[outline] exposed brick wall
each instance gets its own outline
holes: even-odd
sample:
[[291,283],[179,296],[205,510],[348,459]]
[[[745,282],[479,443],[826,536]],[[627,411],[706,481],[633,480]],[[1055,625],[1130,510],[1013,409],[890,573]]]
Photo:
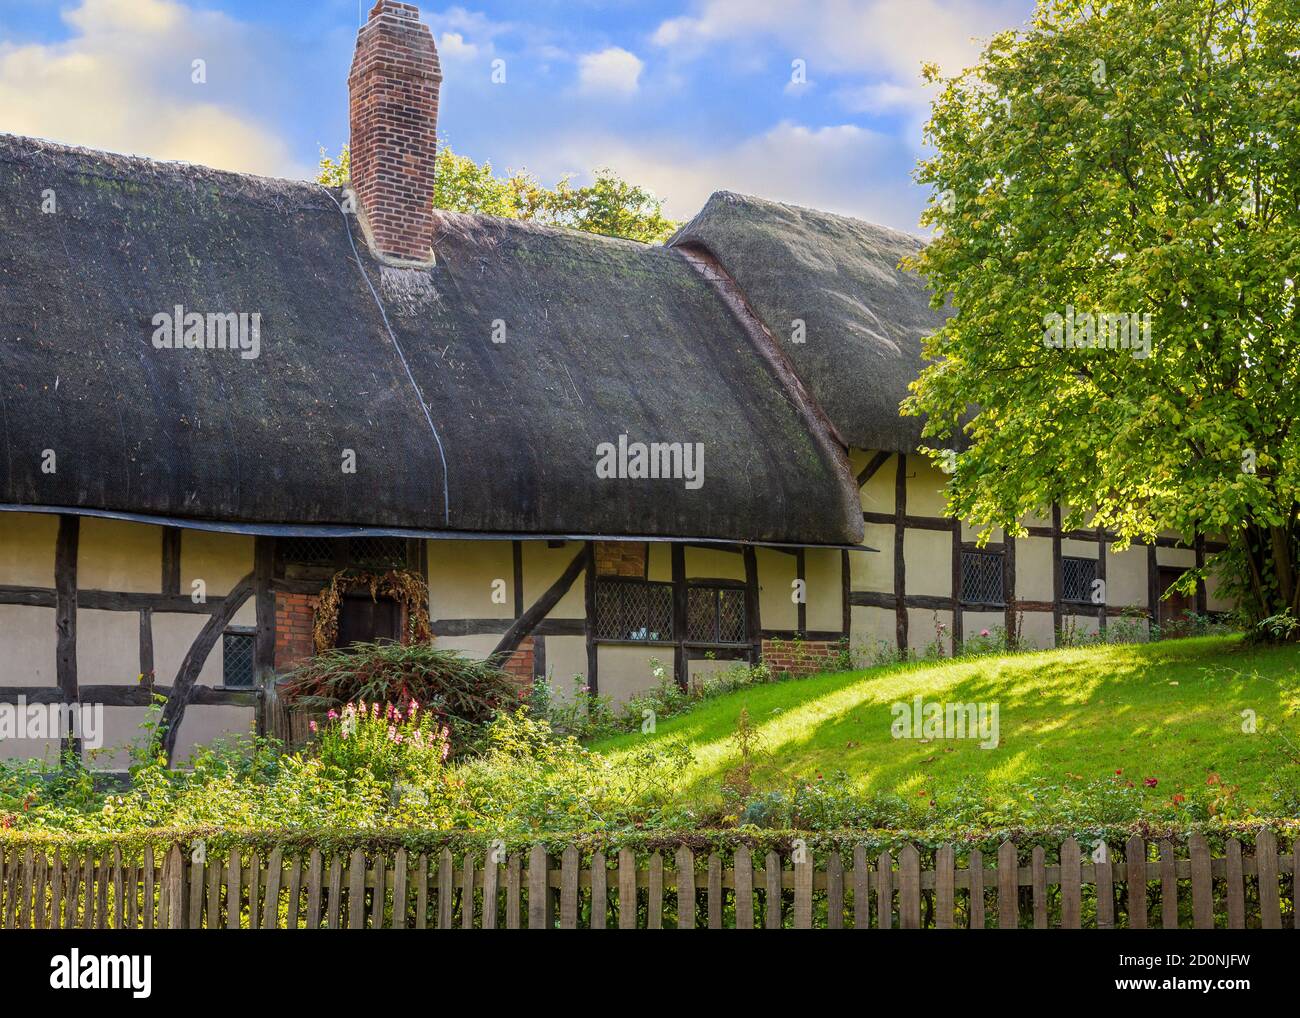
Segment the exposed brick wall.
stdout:
[[596,572],[598,576],[645,577],[647,562],[647,545],[643,542],[618,542],[605,541],[596,543],[595,552]]
[[316,609],[319,599],[316,595],[277,592],[275,606],[276,633],[275,646],[275,667],[278,672],[290,669],[303,660],[314,655],[315,650],[313,631]]
[[534,642],[533,637],[526,637],[521,641],[520,645],[505,662],[503,666],[504,671],[521,687],[525,689],[531,687],[534,677]]
[[427,263],[431,258],[434,229],[432,205],[436,154],[436,135],[441,71],[432,33],[420,20],[417,7],[394,0],[379,0],[360,31],[350,75],[351,181],[374,244],[381,254],[404,261]]
[[838,641],[803,641],[775,640],[763,639],[762,644],[762,659],[774,672],[787,672],[797,675],[806,675],[827,670],[835,665],[841,646]]

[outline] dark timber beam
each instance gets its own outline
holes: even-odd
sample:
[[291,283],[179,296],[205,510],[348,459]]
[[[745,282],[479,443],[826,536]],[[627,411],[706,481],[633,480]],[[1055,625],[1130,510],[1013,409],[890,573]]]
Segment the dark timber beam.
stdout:
[[880,469],[892,454],[887,451],[878,451],[863,469],[856,477],[856,482],[859,489],[865,485]]
[[807,630],[807,588],[806,555],[805,549],[799,548],[796,554],[796,577],[800,582],[801,596],[797,606],[797,629],[801,634]]
[[[172,688],[168,686],[152,686],[146,683],[131,685],[85,685],[80,688],[80,704],[100,704],[106,707],[147,707],[153,704],[155,694],[168,695]],[[195,686],[189,700],[190,705],[221,705],[256,706],[259,696],[257,690],[238,690],[207,686]],[[60,704],[68,702],[57,687],[0,687],[0,703],[15,704],[21,699],[28,704]]]
[[145,609],[140,612],[139,619],[139,666],[140,674],[148,680],[152,681],[155,666],[154,661],[154,649],[152,629],[152,609]]
[[896,623],[896,641],[899,652],[905,655],[908,649],[908,614],[906,600],[906,574],[904,557],[907,495],[906,488],[906,455],[901,452],[898,456],[895,486],[894,539],[894,561],[893,565]]
[[[751,648],[750,664],[757,665],[762,657],[762,638],[758,573],[756,550],[751,546],[747,546],[744,551],[743,560],[745,572],[745,596],[747,635]],[[800,617],[800,631],[805,629],[806,618],[801,610]]]
[[584,548],[577,553],[561,575],[542,595],[534,604],[520,614],[507,630],[488,658],[499,664],[516,651],[523,639],[532,634],[537,625],[558,603],[570,589],[578,576],[587,565],[587,552]]
[[162,713],[160,723],[163,728],[163,746],[168,764],[172,762],[176,742],[186,706],[191,700],[198,675],[213,647],[240,608],[254,594],[254,576],[251,572],[241,580],[212,612],[192,644],[181,664]]
[[1018,643],[1016,597],[1017,572],[1016,559],[1016,539],[1009,534],[1004,534],[1004,599],[1006,606],[1004,610],[1004,626],[1008,646]]
[[181,569],[182,530],[177,527],[164,527],[162,531],[162,570],[161,591],[165,594],[176,595],[180,593]]
[[[1203,576],[1198,576],[1195,594],[1195,611],[1199,617],[1208,613],[1208,599],[1205,581]],[[1195,539],[1195,567],[1199,571],[1204,569],[1206,558],[1206,542],[1204,536],[1198,534]]]
[[[137,592],[83,590],[74,591],[76,604],[81,609],[138,613],[145,610],[173,614],[209,614],[215,604],[220,604],[222,598],[209,598],[206,603],[195,603],[189,595],[173,595]],[[16,585],[0,585],[0,604],[56,608],[60,593],[57,587],[51,588]],[[312,589],[320,590],[317,583]]]
[[1109,597],[1107,578],[1107,543],[1104,528],[1097,528],[1098,552],[1097,578],[1101,580],[1101,591],[1102,597],[1098,607],[1098,624],[1100,637],[1105,640],[1108,627],[1108,619],[1107,604]]
[[512,555],[514,611],[516,619],[520,618],[524,612],[523,563],[522,542],[515,539],[512,543]]
[[1053,607],[1054,644],[1059,644],[1063,623],[1063,576],[1062,553],[1061,512],[1059,503],[1052,503],[1051,543]]
[[851,640],[851,626],[852,620],[851,605],[851,565],[848,550],[841,550],[841,616],[842,638],[847,641]]
[[951,549],[951,601],[952,623],[952,653],[954,657],[960,654],[964,639],[964,623],[961,598],[962,588],[962,555],[963,549],[961,520],[951,519],[950,524],[952,530]]
[[1153,543],[1147,546],[1148,594],[1148,609],[1150,624],[1154,626],[1159,624],[1159,604],[1161,592],[1159,585],[1159,579],[1157,545]]
[[688,590],[685,578],[685,546],[675,543],[671,548],[672,605],[674,648],[674,678],[680,688],[684,690],[689,687],[689,662],[685,646],[688,614]]
[[595,542],[587,541],[582,552],[585,564],[584,598],[587,663],[587,683],[589,692],[595,696],[598,691],[598,652],[595,638],[596,628],[596,575]]
[[[56,674],[58,688],[66,702],[76,702],[79,697],[77,644],[79,517],[71,515],[60,516],[55,558],[56,600]],[[64,750],[80,756],[81,750],[80,740],[70,738],[64,741]]]
[[274,572],[275,538],[266,536],[255,537],[254,554],[253,593],[255,608],[255,623],[253,657],[254,682],[264,695],[257,718],[257,731],[260,736],[288,732],[288,716],[279,699],[275,683],[275,594],[271,586]]

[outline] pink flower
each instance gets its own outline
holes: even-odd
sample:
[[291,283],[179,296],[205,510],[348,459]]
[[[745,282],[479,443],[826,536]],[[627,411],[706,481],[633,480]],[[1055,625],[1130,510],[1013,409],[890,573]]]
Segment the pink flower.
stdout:
[[410,704],[410,709],[412,713],[418,710],[419,706],[418,702],[414,699],[411,699]]
[[1158,779],[1154,777],[1146,777],[1143,781],[1144,786],[1152,788],[1156,787],[1158,784]]
[[387,736],[390,741],[395,739],[396,733],[396,728],[390,725],[388,729]]
[[990,631],[986,628],[986,629],[981,630],[980,635],[982,637],[987,637],[990,635]]
[[338,719],[339,715],[332,709],[327,713],[327,718],[332,721]]
[[314,734],[318,732],[318,727],[317,723],[314,719],[309,722],[309,727],[310,731]]

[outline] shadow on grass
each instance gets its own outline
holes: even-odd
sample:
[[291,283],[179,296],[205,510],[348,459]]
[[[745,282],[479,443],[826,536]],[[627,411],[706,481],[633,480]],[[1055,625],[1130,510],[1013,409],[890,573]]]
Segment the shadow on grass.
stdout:
[[[1101,778],[1122,771],[1136,781],[1154,777],[1158,797],[1204,783],[1210,771],[1240,785],[1247,800],[1262,795],[1272,752],[1264,738],[1243,731],[1242,710],[1255,711],[1261,732],[1279,724],[1300,705],[1300,651],[1289,648],[1244,648],[1236,638],[1210,637],[1165,642],[1074,649],[893,666],[748,688],[706,702],[687,715],[660,723],[655,739],[676,738],[690,743],[696,761],[680,775],[678,789],[692,797],[715,798],[724,773],[738,762],[730,738],[742,707],[748,710],[762,738],[764,758],[755,775],[760,787],[783,787],[796,778],[811,779],[844,770],[862,790],[918,795],[973,775],[996,786],[1041,779]],[[996,749],[981,749],[977,740],[894,739],[892,704],[920,695],[924,702],[996,704],[1001,738]],[[631,735],[599,744],[603,753],[643,744],[644,736]]]

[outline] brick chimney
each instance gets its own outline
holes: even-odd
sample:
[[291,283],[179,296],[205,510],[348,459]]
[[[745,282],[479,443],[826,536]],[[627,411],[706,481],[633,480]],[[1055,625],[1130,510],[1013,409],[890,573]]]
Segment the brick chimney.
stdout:
[[351,185],[358,199],[358,212],[374,254],[395,265],[432,265],[433,217],[431,207],[434,186],[437,120],[441,71],[432,34],[413,5],[392,0],[379,0],[370,12],[368,22],[361,28],[349,77]]

